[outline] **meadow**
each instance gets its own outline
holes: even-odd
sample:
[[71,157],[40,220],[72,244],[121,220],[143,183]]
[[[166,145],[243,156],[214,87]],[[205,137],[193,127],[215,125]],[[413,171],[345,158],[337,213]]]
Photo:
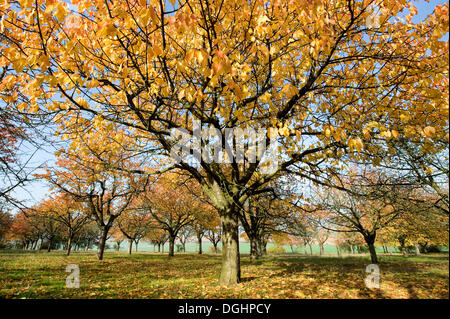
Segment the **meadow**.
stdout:
[[[129,255],[123,252],[107,252],[103,261],[98,261],[94,251],[74,252],[69,258],[61,251],[46,252],[36,251],[5,250],[0,252],[0,298],[257,298],[283,299],[292,298],[302,299],[343,298],[427,298],[449,298],[449,253],[431,254],[406,257],[396,254],[386,255],[380,254],[380,289],[370,289],[365,286],[366,266],[371,263],[368,255],[338,255],[311,256],[292,254],[267,255],[253,263],[245,253],[241,256],[242,274],[242,283],[232,286],[220,286],[217,281],[220,272],[221,254],[210,254],[180,253],[170,258],[165,254],[149,252],[140,252]],[[77,264],[80,270],[80,288],[66,288],[66,279],[69,274],[65,271],[68,264]]]

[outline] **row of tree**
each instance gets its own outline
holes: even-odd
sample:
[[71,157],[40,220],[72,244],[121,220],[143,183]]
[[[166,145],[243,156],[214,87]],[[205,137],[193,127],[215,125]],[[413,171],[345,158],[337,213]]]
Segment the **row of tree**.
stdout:
[[[360,232],[371,247],[379,230],[398,210],[370,189],[360,190],[367,197],[328,198],[322,203],[305,203],[308,193],[301,188],[283,195],[283,191],[310,183],[355,194],[355,190],[348,190],[351,164],[399,170],[402,183],[422,186],[435,195],[425,200],[448,215],[448,157],[443,156],[448,149],[449,134],[448,129],[448,40],[442,37],[448,32],[448,3],[436,6],[432,14],[416,23],[411,22],[418,11],[411,2],[391,0],[305,0],[293,1],[225,0],[133,1],[73,0],[70,11],[65,0],[0,1],[0,63],[3,67],[0,86],[3,110],[19,123],[30,123],[37,119],[54,133],[51,138],[65,144],[56,167],[49,169],[46,178],[59,190],[86,204],[101,233],[99,244],[101,255],[111,229],[145,189],[157,182],[164,172],[175,171],[201,189],[202,199],[214,207],[221,219],[223,259],[220,281],[223,285],[240,282],[239,231],[241,224],[252,244],[252,254],[259,254],[267,239],[261,229],[262,225],[284,232],[291,228],[300,233],[304,227],[297,217],[305,212],[332,212],[338,216],[324,221],[323,226],[331,229]],[[7,198],[19,169],[9,170],[13,137],[0,148],[2,163],[9,185],[0,189],[0,194]],[[174,148],[181,140],[173,133],[174,128],[192,137],[185,143],[195,147],[189,151],[197,161],[174,161]],[[252,139],[250,132],[267,132],[260,140],[265,149],[244,151],[235,145],[243,141],[247,149]],[[366,215],[348,225],[343,222],[365,210],[381,212],[370,227],[366,226]],[[212,141],[201,137],[201,125],[217,133],[221,147],[211,147]],[[226,163],[208,160],[221,156],[224,149],[233,150]],[[267,158],[278,164],[267,171]],[[377,24],[373,23],[373,7],[377,7]],[[230,128],[244,133],[229,137]],[[11,117],[1,117],[3,123],[11,123]],[[268,218],[260,216],[260,212],[268,212]]]

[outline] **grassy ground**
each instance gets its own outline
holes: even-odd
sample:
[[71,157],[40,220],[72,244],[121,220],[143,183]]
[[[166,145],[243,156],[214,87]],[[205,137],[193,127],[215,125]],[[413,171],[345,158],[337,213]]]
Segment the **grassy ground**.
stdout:
[[[7,298],[449,298],[449,261],[448,254],[438,254],[405,258],[401,256],[380,256],[380,288],[371,290],[365,287],[366,267],[370,262],[367,256],[328,257],[291,255],[266,256],[253,265],[247,256],[241,257],[243,282],[235,287],[218,286],[217,282],[221,261],[220,255],[179,254],[170,259],[166,255],[151,253],[135,253],[130,256],[125,253],[107,252],[103,261],[98,261],[94,252],[74,252],[72,256],[66,257],[63,252],[40,252],[0,251],[0,298]],[[65,271],[67,264],[78,264],[80,269],[80,288],[65,288],[65,280],[68,275]]]

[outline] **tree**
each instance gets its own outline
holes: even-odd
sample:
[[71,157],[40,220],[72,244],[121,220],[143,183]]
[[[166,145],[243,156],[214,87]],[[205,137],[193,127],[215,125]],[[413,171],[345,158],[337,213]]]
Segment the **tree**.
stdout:
[[[436,7],[434,13],[416,25],[409,21],[418,12],[410,2],[389,0],[381,1],[332,0],[322,1],[230,1],[200,0],[180,1],[175,6],[167,6],[165,1],[76,1],[77,9],[84,14],[70,13],[63,1],[44,0],[36,2],[21,0],[17,5],[7,2],[1,5],[3,35],[0,49],[6,66],[15,70],[21,93],[29,98],[29,103],[20,103],[18,107],[29,112],[53,112],[66,131],[64,135],[75,140],[80,138],[67,132],[71,128],[77,131],[104,125],[134,137],[137,153],[159,149],[161,157],[168,158],[179,137],[170,138],[170,129],[182,129],[190,135],[200,136],[198,121],[210,126],[223,137],[230,128],[269,132],[260,138],[269,148],[263,148],[255,161],[252,152],[235,151],[230,162],[220,164],[200,156],[200,148],[194,150],[198,163],[183,161],[174,164],[196,179],[221,216],[223,227],[223,259],[220,284],[234,284],[240,281],[238,225],[242,205],[253,195],[263,193],[269,181],[293,170],[302,177],[326,183],[340,163],[353,159],[378,162],[371,155],[384,148],[387,135],[417,135],[422,128],[433,127],[435,133],[431,138],[445,136],[448,113],[447,91],[448,41],[440,41],[448,29],[448,4]],[[377,26],[372,21],[374,3],[380,7]],[[278,164],[268,151],[271,146],[279,148]],[[408,8],[409,13],[404,20],[395,18]],[[427,110],[431,102],[441,106]],[[197,140],[197,145],[204,146],[208,143]],[[230,140],[246,142],[238,137]]]
[[86,224],[90,222],[90,215],[86,204],[74,200],[73,197],[66,193],[59,193],[48,199],[41,202],[37,209],[47,217],[59,223],[66,228],[66,235],[67,241],[66,245],[67,249],[67,254],[69,257],[74,239],[80,232]]
[[[380,240],[395,246],[399,246],[402,253],[406,256],[408,255],[407,246],[413,246],[417,255],[421,254],[420,247],[426,248],[429,245],[444,246],[448,246],[449,230],[449,216],[439,208],[434,205],[435,201],[433,197],[428,194],[417,194],[409,200],[404,202],[405,208],[405,212],[398,217],[395,221],[386,228],[380,232]],[[427,196],[429,198],[427,203]]]
[[[147,185],[148,179],[141,180],[130,173],[119,172],[110,170],[107,165],[97,164],[91,157],[90,161],[82,158],[72,157],[67,158],[61,157],[56,162],[57,167],[48,171],[43,177],[47,179],[53,186],[71,196],[76,200],[85,202],[88,208],[90,217],[94,219],[101,232],[100,241],[98,247],[98,259],[102,260],[106,243],[110,229],[112,228],[116,219],[125,211],[132,201]],[[118,159],[118,155],[113,153],[109,160],[121,163]]]
[[406,187],[396,185],[401,184],[392,177],[387,177],[381,172],[366,170],[354,172],[355,177],[349,177],[346,182],[348,191],[332,189],[322,189],[318,195],[320,202],[318,205],[320,211],[327,211],[323,214],[324,218],[320,226],[331,231],[344,232],[357,232],[362,235],[369,249],[372,263],[378,263],[375,247],[376,236],[378,231],[386,227],[396,219],[402,213],[406,210],[404,203],[411,191]]
[[174,256],[174,245],[179,232],[182,228],[193,222],[195,212],[199,211],[199,204],[195,197],[182,185],[180,186],[178,179],[179,175],[175,173],[167,173],[159,178],[158,182],[151,185],[146,193],[142,193],[143,208],[150,213],[153,218],[168,235],[169,247],[169,257]]
[[13,222],[13,217],[7,209],[8,209],[8,207],[4,201],[0,200],[0,245],[3,245],[3,243],[6,239],[6,237],[8,233],[9,232]]
[[206,232],[205,236],[213,245],[215,254],[216,253],[218,253],[218,245],[221,240],[222,234],[222,230],[220,226],[216,226],[215,228],[211,229],[210,229]]
[[182,246],[183,253],[184,252],[186,252],[186,243],[191,236],[193,235],[192,230],[190,227],[183,227],[179,232],[177,237]]
[[146,236],[150,229],[150,228],[155,226],[151,215],[149,211],[145,209],[145,207],[140,206],[141,202],[138,200],[136,200],[131,207],[120,216],[117,221],[117,225],[124,237],[128,239],[129,243],[129,248],[128,253],[131,254],[132,250],[132,245],[134,241],[136,252],[137,250],[139,241]]

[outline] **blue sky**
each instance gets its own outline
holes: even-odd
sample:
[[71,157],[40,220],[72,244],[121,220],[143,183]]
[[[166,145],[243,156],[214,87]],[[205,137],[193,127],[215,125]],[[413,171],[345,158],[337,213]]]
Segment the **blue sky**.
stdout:
[[[44,182],[36,181],[38,182],[29,183],[24,187],[16,190],[12,195],[18,199],[25,200],[28,205],[30,205],[43,199],[45,195],[49,193],[48,187]],[[43,149],[37,150],[32,157],[28,166],[37,167],[45,163],[50,166],[55,159],[53,155],[57,148],[55,145],[46,145]],[[413,1],[413,3],[418,9],[418,15],[413,18],[412,22],[417,23],[433,12],[435,5],[447,3],[449,1],[435,0],[430,0],[428,4],[423,0],[419,1]],[[28,160],[30,156],[35,150],[29,145],[22,145],[22,151],[27,154],[23,156],[22,160]],[[448,34],[443,37],[448,39]]]

